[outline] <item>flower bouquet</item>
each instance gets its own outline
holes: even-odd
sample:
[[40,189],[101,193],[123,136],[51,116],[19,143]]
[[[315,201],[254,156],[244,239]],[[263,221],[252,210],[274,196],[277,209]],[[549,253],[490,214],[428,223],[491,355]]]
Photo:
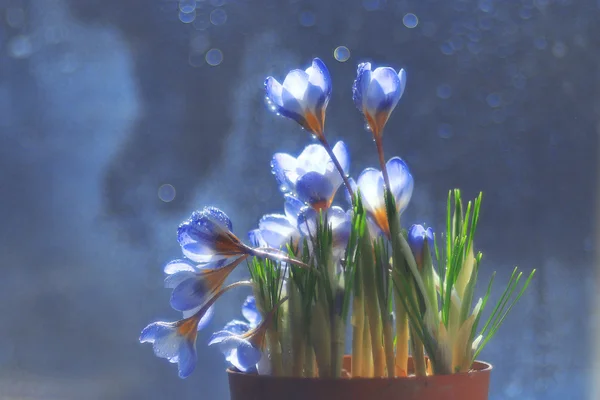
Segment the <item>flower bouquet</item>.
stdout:
[[[489,300],[493,274],[484,296],[473,302],[482,254],[475,251],[474,238],[479,219],[482,195],[465,204],[458,189],[448,195],[445,230],[436,236],[431,228],[415,225],[404,231],[400,216],[409,203],[413,189],[413,178],[405,162],[397,156],[385,161],[382,139],[386,122],[402,96],[406,82],[406,71],[383,67],[372,70],[370,63],[360,64],[353,88],[354,102],[363,115],[374,138],[380,169],[366,168],[355,181],[349,177],[349,153],[341,140],[331,147],[324,133],[325,112],[331,95],[331,80],[324,62],[316,58],[308,69],[290,71],[282,84],[270,76],[264,84],[270,109],[299,123],[318,143],[308,145],[298,157],[277,152],[270,165],[284,196],[284,213],[263,215],[246,245],[232,231],[232,223],[224,212],[211,206],[195,212],[178,227],[177,237],[185,258],[169,262],[164,268],[166,288],[172,288],[171,306],[184,314],[180,321],[151,323],[141,333],[140,342],[152,342],[155,354],[179,365],[179,376],[185,378],[196,368],[196,332],[206,326],[216,301],[228,290],[241,286],[251,286],[253,294],[242,305],[243,320],[233,320],[211,337],[209,344],[219,347],[228,362],[232,400],[297,398],[382,399],[487,399],[491,365],[474,360],[491,339],[533,278],[534,270],[526,279],[515,269],[504,292],[486,319],[480,320]],[[248,266],[250,279],[225,285],[232,271],[244,263]],[[332,204],[336,198],[347,203],[346,209]]]

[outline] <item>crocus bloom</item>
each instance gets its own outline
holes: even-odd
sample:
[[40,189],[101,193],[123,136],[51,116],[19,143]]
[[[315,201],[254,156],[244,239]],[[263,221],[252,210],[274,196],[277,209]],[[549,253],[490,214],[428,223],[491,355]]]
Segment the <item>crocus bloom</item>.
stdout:
[[319,137],[323,137],[325,113],[331,94],[331,81],[329,73],[324,63],[316,57],[306,71],[296,69],[289,72],[282,84],[272,77],[268,77],[265,82],[266,96],[278,113],[294,120],[304,128]]
[[156,356],[167,359],[172,363],[178,363],[179,376],[184,379],[193,372],[197,362],[196,343],[197,331],[203,328],[210,320],[212,304],[200,310],[195,314],[187,318],[174,322],[165,322],[161,321],[152,323],[142,330],[139,340],[142,343],[148,342],[153,344],[153,349]]
[[[325,209],[330,206],[337,191],[343,180],[327,151],[322,145],[312,144],[305,148],[301,154],[296,158],[288,154],[282,153],[275,154],[271,163],[273,172],[283,191],[294,193],[298,199],[309,204],[316,209]],[[349,153],[344,142],[340,141],[335,144],[332,150],[346,175],[349,171],[350,161]]]
[[406,73],[402,68],[398,73],[393,69],[389,67],[380,67],[371,72],[371,64],[367,62],[359,64],[356,79],[353,86],[353,98],[356,106],[363,113],[370,128],[374,135],[379,137],[381,136],[385,125],[392,111],[394,110],[404,91],[406,83]]
[[287,194],[285,197],[285,215],[279,214],[269,214],[264,216],[260,219],[258,229],[251,231],[249,234],[251,244],[258,247],[269,247],[277,249],[285,249],[286,245],[291,243],[293,247],[297,247],[300,236],[297,226],[297,221],[300,211],[306,204],[291,195]]
[[235,235],[231,232],[232,228],[231,221],[223,211],[213,207],[206,207],[201,211],[195,211],[188,220],[182,223],[178,229],[178,240],[182,248],[183,254],[192,261],[199,263],[206,263],[246,254],[247,254],[247,249]]
[[242,256],[223,266],[222,260],[196,266],[190,263],[186,260],[176,260],[172,261],[166,265],[164,271],[167,276],[165,279],[165,287],[173,289],[170,301],[172,307],[177,310],[182,311],[187,315],[192,314],[203,305],[222,288],[225,280],[229,275],[246,257]]
[[[371,219],[383,233],[389,236],[390,231],[385,204],[384,193],[384,179],[381,171],[373,168],[367,168],[362,172],[357,181],[357,185],[360,191],[365,209]],[[395,200],[397,210],[399,214],[406,208],[410,200],[413,189],[413,179],[407,166],[401,158],[397,157],[392,157],[386,164],[386,168],[388,172],[392,194]]]
[[[332,230],[333,248],[334,257],[339,259],[343,254],[347,246],[351,228],[351,212],[345,212],[341,207],[333,206],[323,213],[323,219],[326,219]],[[317,224],[319,213],[311,207],[305,207],[300,214],[298,220],[298,225],[302,233],[306,237],[310,237],[314,238],[316,236]]]
[[423,267],[423,263],[425,242],[427,241],[427,245],[430,252],[434,246],[434,235],[432,227],[425,229],[422,225],[416,224],[411,226],[408,232],[408,236],[407,240],[412,252],[418,267],[421,268]]
[[256,302],[254,296],[248,296],[242,307],[242,312],[247,322],[237,320],[233,320],[226,324],[223,330],[214,333],[209,342],[209,345],[218,344],[228,361],[240,371],[245,372],[254,369],[262,357],[262,350],[264,338],[264,329],[257,329],[262,320],[262,318],[256,307]]

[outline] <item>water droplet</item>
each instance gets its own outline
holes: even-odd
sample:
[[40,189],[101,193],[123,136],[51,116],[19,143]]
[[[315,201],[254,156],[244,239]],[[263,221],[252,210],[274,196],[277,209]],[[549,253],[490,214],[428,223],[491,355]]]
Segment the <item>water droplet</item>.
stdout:
[[407,13],[403,18],[403,24],[408,28],[415,28],[418,24],[418,19],[416,15],[412,13]]
[[370,125],[366,122],[365,121],[364,128],[365,130],[370,132],[371,130]]
[[174,187],[170,184],[164,184],[159,187],[158,192],[158,196],[160,200],[167,203],[173,201],[176,195],[176,192]]
[[196,7],[196,0],[180,0],[179,3],[179,10],[183,13],[191,13],[195,11]]
[[213,66],[216,66],[220,64],[223,60],[223,54],[220,50],[215,48],[210,50],[206,53],[206,61],[209,65]]
[[345,46],[338,46],[334,51],[334,57],[337,61],[342,62],[343,62],[347,61],[350,57],[350,50]]
[[447,84],[442,84],[437,87],[437,96],[442,99],[447,99],[451,97],[452,91],[451,87]]
[[186,13],[182,11],[179,12],[179,17],[180,21],[187,24],[187,23],[191,23],[195,20],[196,16],[196,12],[194,9],[192,12]]
[[311,135],[313,140],[316,140],[317,139],[317,135],[313,134]]
[[304,11],[300,13],[299,17],[299,21],[302,27],[311,27],[315,25],[316,23],[316,17],[314,13],[310,11]]
[[286,185],[281,185],[279,188],[282,193],[284,193],[290,190],[288,188]]
[[225,10],[221,8],[217,8],[210,13],[210,20],[212,24],[217,26],[220,25],[224,24],[227,20],[227,14]]
[[490,93],[486,98],[487,105],[493,108],[499,107],[501,104],[501,95],[498,93]]
[[29,36],[19,35],[10,39],[8,46],[8,52],[12,57],[20,59],[29,57],[33,52],[33,46]]

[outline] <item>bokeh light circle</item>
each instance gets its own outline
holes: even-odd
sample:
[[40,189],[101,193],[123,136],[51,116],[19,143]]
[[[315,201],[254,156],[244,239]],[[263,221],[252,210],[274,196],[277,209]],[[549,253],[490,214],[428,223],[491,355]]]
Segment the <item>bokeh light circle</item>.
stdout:
[[408,28],[415,28],[418,24],[418,19],[416,15],[412,13],[407,13],[403,18],[403,24]]
[[216,66],[220,64],[222,62],[223,58],[223,54],[221,50],[219,49],[213,48],[208,51],[205,58],[207,63],[212,66]]
[[169,184],[164,184],[159,187],[158,192],[158,198],[164,202],[169,202],[173,201],[176,195],[176,191],[173,185]]
[[350,57],[350,50],[345,46],[338,46],[334,51],[334,57],[337,61],[342,62],[343,62],[347,61]]

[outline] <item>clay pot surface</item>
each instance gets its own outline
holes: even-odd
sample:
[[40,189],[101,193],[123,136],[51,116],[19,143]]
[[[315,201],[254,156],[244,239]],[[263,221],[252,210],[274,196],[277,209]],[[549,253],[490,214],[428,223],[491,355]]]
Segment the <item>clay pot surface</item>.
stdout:
[[[306,378],[263,376],[255,374],[246,374],[234,371],[228,370],[231,400],[387,400],[488,400],[490,377],[492,366],[483,362],[475,361],[470,372],[448,375],[441,375],[422,377],[390,378],[342,378],[338,379],[324,378]],[[350,368],[351,360],[350,356],[345,356],[344,365],[346,369]]]

